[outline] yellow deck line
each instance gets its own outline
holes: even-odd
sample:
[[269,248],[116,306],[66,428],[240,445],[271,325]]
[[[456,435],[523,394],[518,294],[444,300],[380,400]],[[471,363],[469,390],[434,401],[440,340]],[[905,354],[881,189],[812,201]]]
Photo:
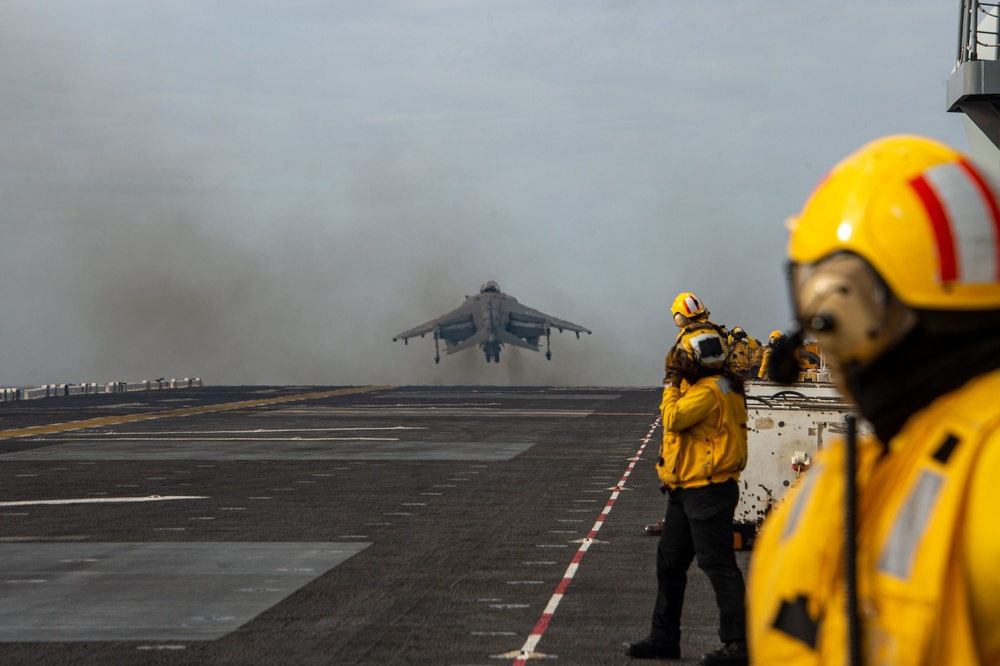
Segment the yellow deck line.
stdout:
[[366,386],[327,391],[268,398],[170,410],[150,413],[103,417],[83,420],[0,431],[0,440],[27,436],[57,433],[111,425],[116,425],[154,419],[180,417],[270,405],[301,400],[309,400],[395,388],[391,386]]

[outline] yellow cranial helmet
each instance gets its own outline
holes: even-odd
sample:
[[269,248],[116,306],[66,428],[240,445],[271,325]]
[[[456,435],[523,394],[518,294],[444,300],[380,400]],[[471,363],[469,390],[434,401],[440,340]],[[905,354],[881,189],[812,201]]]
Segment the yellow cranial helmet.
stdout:
[[857,255],[870,265],[891,291],[907,307],[923,310],[988,310],[1000,308],[1000,213],[995,186],[958,151],[928,139],[912,136],[892,136],[872,142],[840,162],[816,188],[798,216],[789,220],[788,257],[797,265],[813,265],[840,251]]
[[678,295],[673,302],[671,309],[671,313],[676,316],[678,314],[690,319],[694,318],[706,312],[706,309],[702,301],[692,293],[685,292]]
[[[713,368],[722,368],[728,359],[728,349],[725,341],[715,328],[709,324],[695,324],[684,328],[678,336],[677,340],[668,357],[668,365],[694,364]],[[686,358],[681,358],[681,353]]]

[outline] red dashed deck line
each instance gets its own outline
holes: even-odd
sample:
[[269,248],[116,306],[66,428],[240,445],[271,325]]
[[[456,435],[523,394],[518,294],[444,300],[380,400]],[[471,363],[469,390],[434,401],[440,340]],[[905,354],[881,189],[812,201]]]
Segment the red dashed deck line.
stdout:
[[535,650],[546,630],[570,583],[574,577],[584,556],[614,505],[623,487],[660,422],[658,415],[628,466],[594,525],[577,551],[534,628],[515,658],[512,666],[524,666],[529,659],[536,657]]

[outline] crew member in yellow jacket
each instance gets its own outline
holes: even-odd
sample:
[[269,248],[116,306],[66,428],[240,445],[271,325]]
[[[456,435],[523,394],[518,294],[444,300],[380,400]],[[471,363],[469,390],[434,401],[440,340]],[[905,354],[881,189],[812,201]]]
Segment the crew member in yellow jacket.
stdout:
[[[796,321],[823,349],[835,383],[855,404],[878,436],[858,442],[855,470],[846,471],[847,446],[841,442],[821,451],[811,469],[766,520],[752,555],[748,594],[748,630],[753,664],[953,665],[1000,664],[1000,529],[996,529],[1000,492],[1000,300],[1000,209],[994,185],[961,154],[928,139],[898,135],[873,142],[838,164],[813,193],[799,216],[789,221],[792,293]],[[847,517],[854,517],[856,547],[845,549]],[[855,503],[849,513],[844,508],[852,473],[856,484]]]
[[785,334],[780,330],[775,330],[770,333],[768,344],[764,346],[758,373],[758,378],[766,380],[770,380],[770,371],[771,357],[776,346],[786,339]]
[[688,569],[695,556],[712,583],[720,613],[719,635],[724,647],[702,656],[702,664],[746,664],[744,581],[735,559],[732,524],[739,497],[738,477],[747,462],[747,418],[742,381],[728,366],[728,349],[717,328],[708,322],[686,325],[669,354],[661,406],[663,437],[657,470],[669,499],[657,553],[657,596],[648,637],[627,647],[626,654],[638,658],[676,658],[680,657],[681,617]]
[[730,348],[731,360],[731,366],[734,372],[746,379],[750,377],[755,358],[761,346],[756,339],[748,335],[742,327],[737,326],[733,328],[728,337],[728,344]]
[[[674,300],[671,306],[672,319],[679,330],[675,340],[675,345],[681,340],[686,329],[695,324],[714,328],[723,340],[727,340],[728,335],[723,332],[722,328],[709,320],[710,312],[701,299],[691,292],[681,292]],[[650,535],[657,536],[661,534],[664,522],[661,518],[658,522],[645,525],[645,532]],[[669,368],[671,360],[669,354],[665,360],[665,374],[668,379],[663,380],[665,385],[674,372]],[[725,352],[728,360],[732,360],[731,349],[727,348]]]

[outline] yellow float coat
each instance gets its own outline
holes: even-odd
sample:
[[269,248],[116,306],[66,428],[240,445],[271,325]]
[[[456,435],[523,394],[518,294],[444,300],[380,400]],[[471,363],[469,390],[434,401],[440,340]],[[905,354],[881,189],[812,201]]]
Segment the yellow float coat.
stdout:
[[[871,440],[858,443],[858,592],[865,666],[1000,664],[1000,370],[975,378],[911,416],[883,456],[880,444]],[[752,554],[748,584],[748,636],[754,665],[845,665],[848,657],[843,574],[843,447],[839,443],[819,453],[816,463],[767,519]]]
[[663,436],[657,468],[660,479],[671,488],[702,486],[738,478],[747,461],[747,416],[744,396],[733,391],[729,379],[714,375],[699,380],[692,385],[682,382],[682,389],[670,385],[664,388],[661,403]]

